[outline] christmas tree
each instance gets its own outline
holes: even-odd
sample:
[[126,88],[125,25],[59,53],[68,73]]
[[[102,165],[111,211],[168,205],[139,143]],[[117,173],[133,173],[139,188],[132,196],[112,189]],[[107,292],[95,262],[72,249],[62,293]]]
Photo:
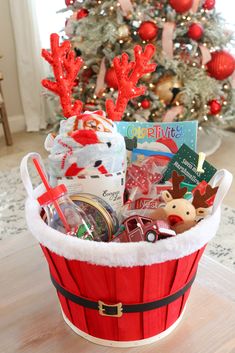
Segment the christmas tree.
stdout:
[[70,40],[77,55],[83,57],[85,64],[73,90],[75,98],[79,98],[84,102],[86,110],[104,109],[105,99],[117,97],[117,82],[112,63],[113,58],[123,52],[127,52],[131,56],[135,44],[144,45],[150,42],[157,47],[155,60],[158,64],[156,71],[143,77],[141,82],[148,86],[145,96],[132,100],[126,112],[124,120],[165,121],[197,120],[202,128],[224,127],[229,125],[235,117],[234,71],[235,67],[235,60],[226,48],[231,45],[232,35],[225,27],[224,23],[215,10],[215,0],[109,0],[65,0],[66,7],[58,12],[72,11],[72,15],[66,20],[64,38]]

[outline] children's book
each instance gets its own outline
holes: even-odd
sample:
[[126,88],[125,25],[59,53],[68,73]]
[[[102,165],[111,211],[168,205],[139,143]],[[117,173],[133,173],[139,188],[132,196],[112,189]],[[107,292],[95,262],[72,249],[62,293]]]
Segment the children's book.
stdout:
[[161,123],[153,122],[155,123],[141,122],[116,122],[118,132],[124,136],[128,153],[128,159],[131,161],[136,161],[139,157],[143,159],[147,156],[154,155],[159,155],[164,157],[167,159],[172,158],[173,155],[178,152],[179,149],[184,143],[193,150],[196,151],[197,139],[197,133],[198,121],[186,121],[182,122],[165,122]]

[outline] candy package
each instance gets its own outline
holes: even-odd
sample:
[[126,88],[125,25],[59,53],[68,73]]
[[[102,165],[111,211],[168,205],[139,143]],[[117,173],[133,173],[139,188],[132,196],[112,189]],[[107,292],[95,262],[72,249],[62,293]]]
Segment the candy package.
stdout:
[[168,181],[166,184],[159,184],[162,178],[165,167],[165,163],[162,163],[162,156],[154,155],[132,164],[127,168],[126,185],[126,202],[122,210],[122,216],[125,218],[131,216],[129,215],[138,214],[143,216],[147,216],[154,209],[160,206],[162,202],[161,197],[161,192],[169,188],[170,184]]

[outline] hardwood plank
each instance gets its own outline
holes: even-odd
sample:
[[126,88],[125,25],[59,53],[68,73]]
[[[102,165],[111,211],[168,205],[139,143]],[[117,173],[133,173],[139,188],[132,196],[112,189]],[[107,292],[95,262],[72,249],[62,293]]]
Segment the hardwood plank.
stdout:
[[1,240],[0,253],[0,260],[4,258],[14,254],[21,251],[26,248],[34,246],[37,246],[37,242],[35,238],[31,235],[29,231],[27,231],[22,234],[17,235],[9,237],[5,239]]

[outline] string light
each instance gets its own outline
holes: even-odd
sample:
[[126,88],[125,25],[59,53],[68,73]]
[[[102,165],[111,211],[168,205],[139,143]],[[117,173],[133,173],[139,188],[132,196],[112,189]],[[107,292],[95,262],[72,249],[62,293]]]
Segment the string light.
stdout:
[[208,117],[206,115],[203,117],[205,121],[208,121]]
[[190,111],[193,113],[195,110],[193,107]]
[[123,40],[119,40],[119,43],[122,44],[125,42]]
[[195,61],[194,63],[193,61],[192,66],[195,67],[196,65]]
[[225,89],[223,90],[227,90],[229,88],[228,84],[224,84],[223,88]]
[[95,99],[98,97],[94,94],[93,97]]
[[226,106],[228,104],[227,101],[223,101],[223,105]]
[[205,69],[205,65],[201,65],[201,68],[204,69]]

